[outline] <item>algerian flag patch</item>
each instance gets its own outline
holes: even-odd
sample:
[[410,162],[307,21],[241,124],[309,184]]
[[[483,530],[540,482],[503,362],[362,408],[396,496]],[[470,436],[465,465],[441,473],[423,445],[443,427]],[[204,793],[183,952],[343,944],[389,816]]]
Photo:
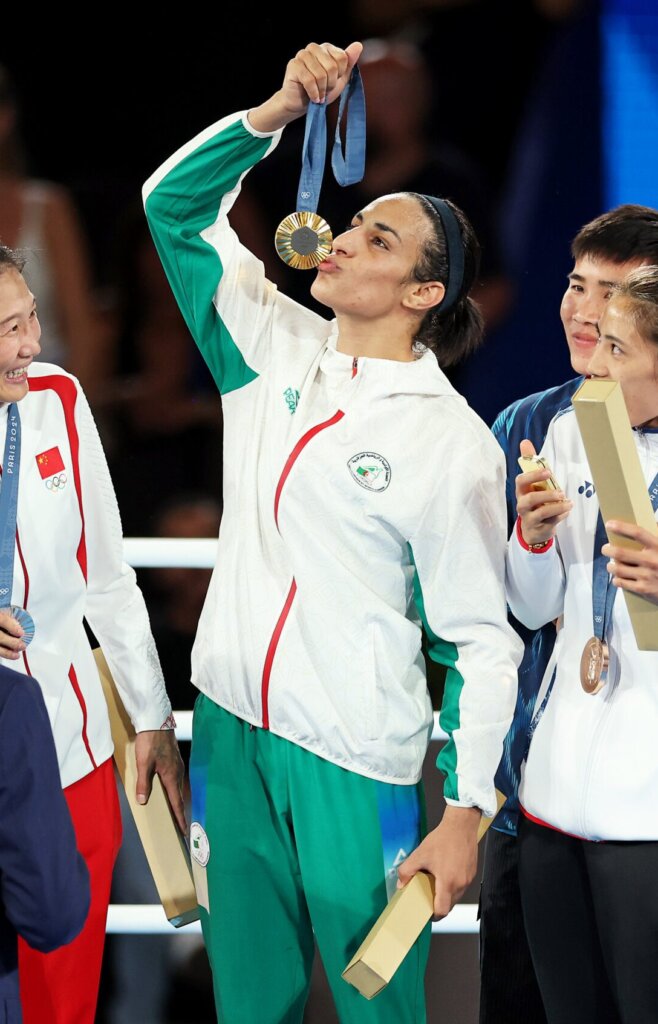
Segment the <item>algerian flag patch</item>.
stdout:
[[372,491],[383,491],[389,486],[391,475],[391,467],[387,460],[379,454],[371,452],[363,452],[354,456],[348,461],[347,466],[352,476],[360,486]]

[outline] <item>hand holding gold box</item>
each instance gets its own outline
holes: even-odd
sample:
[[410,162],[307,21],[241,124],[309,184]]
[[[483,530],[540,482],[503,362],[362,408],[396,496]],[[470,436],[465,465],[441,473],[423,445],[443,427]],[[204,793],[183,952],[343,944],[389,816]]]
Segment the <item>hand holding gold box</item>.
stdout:
[[114,749],[114,758],[153,878],[167,918],[175,928],[199,919],[199,913],[187,847],[175,821],[159,777],[154,775],[151,795],[146,805],[138,804],[136,798],[137,772],[135,754],[135,731],[124,707],[102,651],[97,649],[94,654],[108,708]]
[[[618,382],[599,380],[586,380],[574,394],[572,400],[601,510],[603,521],[616,520],[637,524],[658,537],[658,529],[634,440],[632,430],[621,387]],[[624,589],[624,595],[639,651],[658,651],[658,603]],[[637,542],[608,531],[608,542],[626,548],[637,549],[641,546]]]
[[[341,975],[369,1000],[377,995],[389,982],[427,923],[434,914],[434,879],[427,873],[419,872],[401,889],[396,892]],[[493,820],[492,818],[482,818],[478,831],[477,842],[481,840]],[[507,798],[496,790],[497,813]]]

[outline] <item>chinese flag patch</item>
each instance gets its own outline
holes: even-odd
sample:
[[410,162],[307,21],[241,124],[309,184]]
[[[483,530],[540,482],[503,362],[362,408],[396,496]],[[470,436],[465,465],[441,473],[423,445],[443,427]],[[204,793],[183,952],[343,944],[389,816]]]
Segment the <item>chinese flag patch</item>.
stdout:
[[58,447],[54,447],[36,456],[37,465],[42,479],[45,479],[56,473],[63,471],[65,467]]

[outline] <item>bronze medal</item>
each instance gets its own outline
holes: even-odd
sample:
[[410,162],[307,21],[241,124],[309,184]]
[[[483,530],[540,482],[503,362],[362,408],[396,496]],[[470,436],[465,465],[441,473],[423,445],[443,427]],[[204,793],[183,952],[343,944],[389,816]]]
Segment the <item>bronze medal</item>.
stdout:
[[324,219],[316,213],[308,211],[300,211],[289,215],[279,225],[275,234],[275,244],[278,255],[285,263],[295,269],[314,269],[331,254],[333,240],[330,227]]
[[586,642],[581,658],[580,670],[581,684],[584,691],[588,694],[593,695],[599,692],[607,680],[608,658],[608,649],[606,644],[594,635]]

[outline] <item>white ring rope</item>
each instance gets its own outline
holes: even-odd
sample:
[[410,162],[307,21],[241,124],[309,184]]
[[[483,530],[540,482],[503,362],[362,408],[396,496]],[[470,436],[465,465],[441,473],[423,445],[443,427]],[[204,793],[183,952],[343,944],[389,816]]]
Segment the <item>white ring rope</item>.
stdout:
[[214,568],[217,554],[217,540],[213,539],[161,538],[137,537],[135,538],[124,538],[123,547],[125,561],[135,568],[157,568],[174,567],[197,568]]
[[[160,905],[123,904],[109,906],[106,933],[111,934],[135,934],[165,935],[201,933],[200,922],[194,922],[177,929],[169,923]],[[457,904],[449,915],[440,921],[432,923],[432,932],[442,934],[478,934],[477,904]]]
[[[173,712],[176,723],[176,737],[181,742],[190,741],[192,737],[192,717],[193,713],[191,710],[187,711],[176,710]],[[439,727],[438,712],[434,712],[434,717],[433,730],[431,736],[431,740],[441,742],[447,740],[448,735]]]
[[[167,567],[214,568],[218,541],[210,539],[124,538],[124,556],[126,561],[135,568],[162,568]],[[168,922],[161,905],[113,904],[109,908],[106,930],[108,934],[182,934],[201,933],[201,928],[198,922],[176,929]],[[443,934],[476,934],[478,930],[477,904],[457,904],[447,917],[440,921],[432,923],[432,932]],[[190,741],[192,734],[192,710],[174,711],[177,724],[176,735],[179,741]],[[447,740],[447,735],[438,725],[438,715],[435,711],[431,740]]]

